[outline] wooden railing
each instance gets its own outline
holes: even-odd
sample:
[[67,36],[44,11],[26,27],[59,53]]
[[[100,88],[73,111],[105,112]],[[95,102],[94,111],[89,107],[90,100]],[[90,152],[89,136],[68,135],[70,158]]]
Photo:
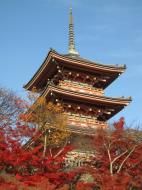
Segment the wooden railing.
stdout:
[[63,80],[65,81],[60,81],[59,86],[60,88],[69,89],[67,90],[77,91],[83,93],[94,95],[103,96],[104,94],[103,89],[99,88],[96,88],[91,85],[84,83],[74,82],[76,81]]
[[81,116],[78,114],[74,114],[72,115],[68,114],[68,124],[71,125],[77,126],[83,128],[89,127],[94,128],[103,127],[101,128],[106,128],[107,126],[106,122],[103,122],[96,119],[98,118],[94,117],[86,116]]

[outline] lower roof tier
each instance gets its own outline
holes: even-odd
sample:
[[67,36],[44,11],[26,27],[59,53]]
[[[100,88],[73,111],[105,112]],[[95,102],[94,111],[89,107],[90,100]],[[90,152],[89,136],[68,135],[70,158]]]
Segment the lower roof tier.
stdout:
[[[63,107],[67,105],[72,105],[88,107],[88,108],[100,110],[105,110],[104,112],[102,111],[100,116],[98,118],[99,120],[106,121],[116,114],[120,111],[131,102],[131,98],[114,98],[102,96],[92,95],[79,92],[75,92],[65,89],[60,88],[52,85],[49,85],[44,91],[41,95],[47,99],[47,101],[51,101],[60,102],[63,106]],[[106,113],[109,112],[109,114]],[[113,111],[110,111],[111,110]]]

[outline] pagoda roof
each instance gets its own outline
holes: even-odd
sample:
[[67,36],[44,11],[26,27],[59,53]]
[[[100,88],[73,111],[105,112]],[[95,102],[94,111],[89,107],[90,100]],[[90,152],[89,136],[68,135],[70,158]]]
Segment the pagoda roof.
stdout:
[[121,66],[115,65],[106,65],[94,62],[83,58],[78,55],[68,54],[65,55],[57,53],[55,50],[51,49],[48,54],[43,63],[31,79],[25,86],[24,84],[24,88],[28,90],[32,90],[33,87],[36,87],[38,89],[43,85],[41,84],[46,84],[47,80],[47,79],[51,79],[57,72],[57,65],[60,65],[67,68],[72,69],[79,70],[83,72],[87,72],[93,74],[98,73],[103,75],[104,74],[108,74],[106,75],[111,76],[111,78],[108,82],[108,83],[105,87],[109,85],[112,82],[121,74],[125,71],[126,67],[125,65],[119,65]]
[[115,110],[109,115],[105,116],[107,121],[109,119],[120,111],[131,102],[131,97],[127,98],[116,98],[101,96],[87,94],[79,92],[77,92],[61,88],[51,85],[49,85],[44,91],[42,95],[44,97],[47,99],[50,99],[52,95],[53,96],[58,99],[67,100],[71,101],[75,103],[83,103],[89,104],[95,106],[95,105],[101,108],[102,107],[106,107]]

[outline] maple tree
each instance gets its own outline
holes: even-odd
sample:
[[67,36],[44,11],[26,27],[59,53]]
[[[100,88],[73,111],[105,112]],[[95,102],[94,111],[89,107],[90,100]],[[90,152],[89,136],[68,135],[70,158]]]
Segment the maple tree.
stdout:
[[18,125],[13,128],[8,126],[3,128],[2,126],[0,129],[0,185],[0,189],[6,189],[10,190],[14,189],[17,190],[21,189],[26,190],[36,187],[40,187],[41,190],[47,189],[59,189],[63,188],[63,187],[67,189],[67,184],[70,184],[71,180],[75,176],[75,172],[67,172],[63,171],[64,165],[64,160],[66,155],[68,151],[72,150],[72,147],[68,146],[64,147],[63,151],[59,155],[55,157],[56,156],[47,155],[43,157],[42,154],[43,142],[39,143],[38,146],[28,148],[28,149],[23,146],[21,139],[27,137],[31,137],[33,133],[36,135],[36,130],[27,126],[21,125],[23,124],[18,123]]
[[119,122],[114,123],[114,129],[97,129],[95,133],[93,142],[94,152],[94,158],[89,169],[85,168],[89,173],[91,173],[94,179],[94,187],[98,190],[138,190],[142,189],[142,132],[138,130],[134,129],[128,129],[124,127],[124,118],[120,118]]

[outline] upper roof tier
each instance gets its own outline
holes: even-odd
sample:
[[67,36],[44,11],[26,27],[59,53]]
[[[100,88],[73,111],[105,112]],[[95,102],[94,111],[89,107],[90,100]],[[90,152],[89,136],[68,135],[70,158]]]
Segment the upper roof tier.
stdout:
[[55,50],[51,49],[48,54],[44,61],[40,67],[31,79],[25,86],[24,84],[24,88],[28,90],[32,90],[33,87],[40,89],[44,86],[45,86],[48,80],[48,79],[52,79],[57,72],[58,72],[58,68],[66,68],[72,70],[89,74],[96,76],[96,75],[103,76],[107,76],[106,79],[106,81],[102,87],[103,89],[105,88],[111,83],[121,74],[125,71],[126,67],[125,65],[119,65],[121,66],[115,65],[107,65],[101,64],[82,58],[81,57],[77,55],[69,54],[63,55],[56,52]]

